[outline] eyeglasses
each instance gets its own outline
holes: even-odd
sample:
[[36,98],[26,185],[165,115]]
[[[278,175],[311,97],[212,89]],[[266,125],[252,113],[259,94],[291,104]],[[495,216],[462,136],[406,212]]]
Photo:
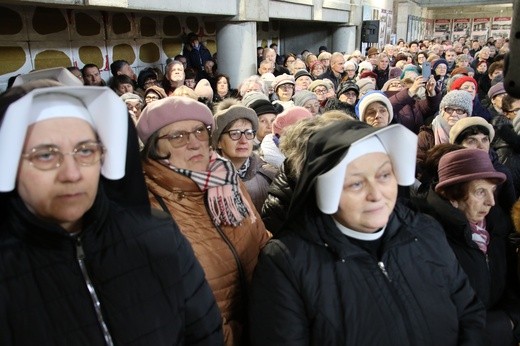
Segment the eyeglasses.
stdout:
[[148,95],[145,97],[145,101],[155,101],[161,99],[158,96],[154,95]]
[[520,111],[520,108],[518,108],[514,109],[505,111],[503,112],[506,113],[510,114],[515,113],[519,111]]
[[212,127],[201,126],[190,132],[188,131],[178,131],[168,134],[159,137],[158,139],[167,139],[174,148],[177,148],[185,146],[188,143],[190,134],[193,134],[197,140],[202,141],[200,142],[209,140],[209,134]]
[[243,134],[247,140],[251,140],[255,138],[256,132],[257,131],[253,130],[249,129],[250,130],[239,131],[241,130],[231,130],[223,133],[227,133],[230,138],[235,141],[239,141]]
[[315,89],[314,92],[315,94],[320,95],[327,93],[328,90],[326,89]]
[[43,145],[31,149],[29,153],[22,154],[21,157],[29,161],[29,164],[40,170],[46,171],[58,168],[62,165],[65,155],[71,155],[79,166],[89,166],[93,165],[101,160],[104,154],[104,148],[100,142],[85,142],[79,144],[69,153],[62,153],[59,148],[53,145]]
[[294,89],[294,85],[290,84],[284,84],[280,86],[279,87],[279,88],[285,91],[288,90],[292,90]]
[[445,107],[444,110],[445,112],[449,114],[453,114],[454,111],[457,115],[461,115],[466,114],[466,110],[462,109],[449,107]]

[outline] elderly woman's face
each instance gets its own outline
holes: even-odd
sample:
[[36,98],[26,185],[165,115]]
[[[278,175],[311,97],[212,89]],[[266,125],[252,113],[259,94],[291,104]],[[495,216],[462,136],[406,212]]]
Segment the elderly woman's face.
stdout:
[[[82,217],[93,205],[97,192],[101,165],[100,161],[88,166],[82,166],[77,163],[74,156],[70,154],[82,144],[97,142],[96,136],[91,126],[85,121],[75,118],[54,118],[35,123],[28,128],[27,136],[23,150],[26,155],[35,149],[55,148],[65,155],[60,167],[47,170],[41,170],[35,167],[28,159],[22,158],[20,162],[17,178],[17,192],[29,210],[38,217],[58,224],[70,232],[80,231]],[[40,161],[49,160],[50,153],[46,150],[47,154],[39,155]],[[80,150],[77,155],[86,154],[92,153],[87,150]]]
[[483,179],[479,179],[469,182],[468,191],[466,198],[460,201],[450,201],[453,206],[463,212],[468,220],[473,223],[476,223],[484,220],[490,210],[495,204],[494,194],[496,189],[496,184],[495,184],[488,180]]
[[261,142],[266,135],[272,132],[272,125],[276,117],[276,114],[272,113],[266,113],[268,114],[263,114],[258,117],[259,123],[259,127],[256,136],[257,140]]
[[479,132],[480,133],[468,135],[461,143],[464,147],[474,149],[480,149],[486,151],[484,152],[488,152],[490,148],[490,141],[489,136]]
[[397,182],[393,170],[392,164],[388,155],[384,153],[370,153],[361,156],[348,164],[346,171],[342,194],[341,194],[338,212],[334,214],[334,218],[343,225],[358,232],[372,233],[385,226],[395,206],[397,195]]
[[204,137],[202,140],[198,139],[194,132],[198,130],[201,134],[201,130],[205,131],[206,127],[201,121],[193,120],[183,120],[168,125],[159,130],[159,137],[170,134],[173,138],[181,134],[187,138],[187,142],[183,145],[178,147],[170,140],[166,137],[158,141],[158,153],[162,155],[170,154],[169,160],[171,165],[181,169],[188,169],[194,171],[207,171],[209,162],[210,154],[209,135]]
[[295,86],[292,84],[287,83],[289,84],[283,84],[278,87],[276,91],[277,94],[280,101],[289,101],[292,97],[294,93]]
[[389,117],[390,115],[385,105],[379,102],[374,102],[367,106],[365,112],[364,121],[371,126],[379,128],[387,126],[389,123]]
[[[245,119],[237,119],[226,132],[221,134],[218,144],[219,148],[222,152],[223,156],[229,159],[234,163],[239,163],[234,165],[239,168],[246,159],[251,155],[253,148],[254,133],[252,125],[250,121]],[[236,140],[232,139],[231,136],[237,136],[240,131],[240,138]],[[248,140],[249,132],[252,137]]]
[[466,91],[472,95],[472,99],[473,98],[476,96],[477,90],[476,92],[476,87],[474,83],[470,81],[466,81],[461,85],[460,90],[462,90]]
[[312,80],[310,77],[306,76],[302,76],[295,81],[296,87],[299,90],[307,90],[309,86],[312,82]]
[[457,106],[452,106],[450,105],[445,107],[440,111],[442,111],[442,115],[444,119],[448,124],[449,126],[453,126],[459,119],[466,118],[468,115],[465,109],[461,108]]

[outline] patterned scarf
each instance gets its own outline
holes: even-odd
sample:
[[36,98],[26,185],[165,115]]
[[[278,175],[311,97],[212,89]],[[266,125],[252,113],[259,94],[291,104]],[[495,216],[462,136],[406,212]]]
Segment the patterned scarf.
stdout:
[[247,172],[250,166],[250,157],[248,157],[244,163],[237,171],[238,174],[241,179],[245,179]]
[[483,253],[487,253],[487,247],[489,243],[489,234],[487,230],[486,229],[486,225],[485,220],[482,221],[475,224],[474,223],[470,223],[470,227],[472,232],[472,240],[477,244],[479,248]]
[[167,166],[174,171],[187,177],[194,181],[202,191],[206,191],[208,205],[212,219],[216,226],[223,224],[227,225],[238,226],[247,216],[251,216],[253,222],[257,219],[247,200],[240,191],[237,172],[231,162],[213,152],[211,155],[207,171],[203,172],[177,168],[170,164],[168,160],[164,161]]

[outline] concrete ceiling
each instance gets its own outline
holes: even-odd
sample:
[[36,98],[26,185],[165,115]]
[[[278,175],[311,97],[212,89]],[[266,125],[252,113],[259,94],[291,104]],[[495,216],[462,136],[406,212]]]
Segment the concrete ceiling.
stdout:
[[436,7],[452,7],[467,6],[490,5],[505,4],[510,5],[514,2],[510,0],[488,0],[490,1],[482,0],[414,0],[412,1],[420,5],[418,6],[431,8]]

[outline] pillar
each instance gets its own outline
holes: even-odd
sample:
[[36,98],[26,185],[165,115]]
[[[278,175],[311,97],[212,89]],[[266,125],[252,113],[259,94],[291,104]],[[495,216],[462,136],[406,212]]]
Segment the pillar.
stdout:
[[256,66],[257,62],[256,53],[257,43],[256,22],[219,22],[217,25],[217,50],[218,72],[226,74],[230,77],[231,87],[236,89],[243,80],[252,75],[256,74],[257,70]]

